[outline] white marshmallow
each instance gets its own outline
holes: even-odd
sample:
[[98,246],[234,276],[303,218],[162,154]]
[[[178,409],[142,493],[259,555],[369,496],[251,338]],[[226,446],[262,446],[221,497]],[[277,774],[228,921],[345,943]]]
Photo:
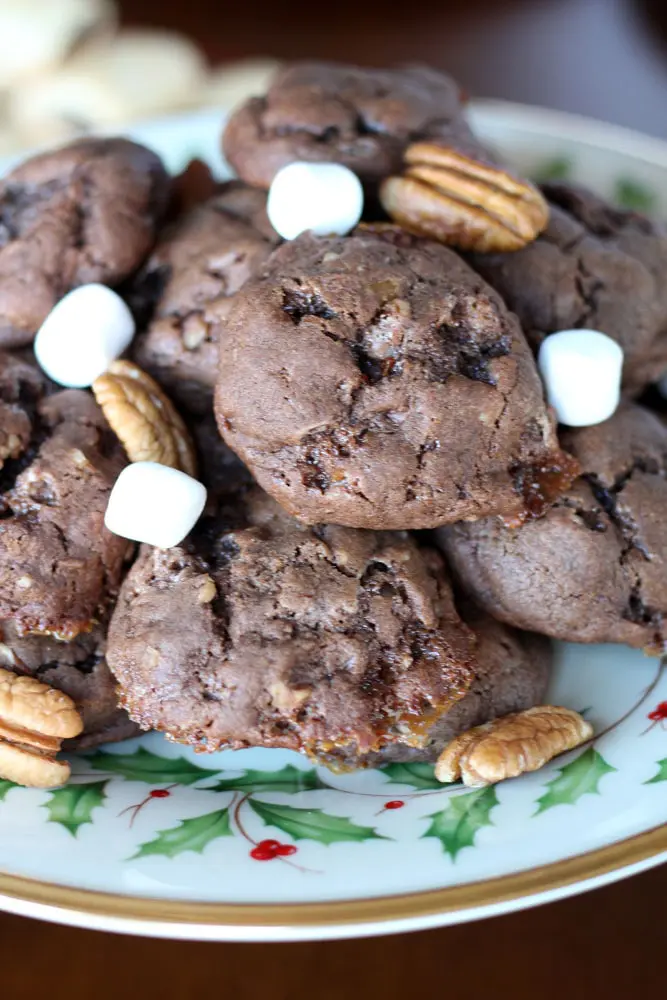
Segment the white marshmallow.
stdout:
[[203,512],[207,497],[207,490],[199,481],[178,470],[158,463],[143,461],[128,465],[120,474],[111,492],[105,516],[105,525],[110,531],[119,536],[165,549],[178,545],[190,532]]
[[284,167],[276,174],[269,191],[267,206],[268,217],[273,227],[284,239],[290,240],[309,229],[318,235],[345,234],[357,225],[361,217],[363,208],[363,189],[358,177],[345,166],[335,163],[319,163],[295,162]]
[[598,331],[583,329],[556,332],[544,340],[538,353],[538,367],[544,383],[549,404],[554,408],[560,423],[574,427],[594,425],[603,422],[613,415],[619,403],[623,360],[623,349],[611,338]]
[[129,309],[121,297],[104,285],[92,283],[75,289],[61,299],[46,318],[35,338],[34,349],[38,363],[48,376],[60,385],[75,388],[88,387],[127,349],[135,333],[135,321]]

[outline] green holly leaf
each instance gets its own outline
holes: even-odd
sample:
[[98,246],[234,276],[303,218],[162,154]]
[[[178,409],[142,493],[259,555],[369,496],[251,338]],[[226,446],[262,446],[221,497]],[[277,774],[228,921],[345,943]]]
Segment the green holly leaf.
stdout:
[[589,747],[581,755],[559,770],[559,775],[547,783],[548,790],[538,801],[538,809],[536,815],[560,804],[575,804],[584,794],[599,794],[599,782],[605,775],[617,771],[615,767],[609,765],[594,747]]
[[107,781],[85,784],[72,784],[52,792],[48,802],[44,805],[49,814],[49,821],[61,824],[75,837],[81,826],[92,823],[92,813],[94,809],[102,805],[106,797],[105,788]]
[[656,194],[644,185],[630,178],[618,178],[614,188],[614,201],[622,208],[638,212],[649,213],[655,208]]
[[420,790],[434,790],[443,788],[443,783],[437,781],[434,775],[434,766],[421,762],[411,762],[409,763],[395,763],[384,766],[381,771],[390,778],[389,784],[404,784]]
[[93,769],[118,775],[128,780],[140,781],[149,784],[176,784],[188,786],[206,778],[212,777],[220,773],[220,769],[205,769],[185,757],[169,758],[159,756],[140,747],[132,754],[122,754],[108,753],[101,751],[84,758],[87,764]]
[[667,781],[667,757],[657,762],[659,769],[658,773],[652,778],[643,783],[645,784],[659,783]]
[[240,791],[246,793],[252,793],[270,791],[292,793],[327,788],[326,784],[322,782],[315,769],[303,770],[289,764],[278,770],[272,771],[247,770],[243,776],[234,778],[223,778],[210,788],[211,790],[222,791]]
[[297,840],[308,839],[327,844],[344,841],[363,841],[371,839],[388,839],[378,834],[374,828],[355,824],[349,819],[328,814],[319,809],[298,808],[286,805],[278,805],[250,799],[249,804],[258,816],[269,826],[273,826]]
[[186,851],[201,853],[212,841],[221,837],[233,836],[230,824],[229,809],[225,808],[207,814],[182,821],[178,826],[160,831],[155,839],[140,845],[139,850],[129,860],[152,855],[159,855],[172,858]]
[[492,825],[490,818],[490,812],[498,803],[495,787],[489,786],[484,788],[452,797],[445,808],[426,817],[432,821],[427,831],[423,834],[423,838],[432,837],[439,839],[445,852],[455,861],[458,854],[463,848],[474,846],[476,833],[483,827]]
[[566,157],[555,157],[541,165],[534,173],[534,179],[541,183],[553,182],[565,180],[571,178],[573,170],[573,164],[572,160]]
[[2,802],[6,796],[9,791],[13,788],[18,787],[18,785],[11,781],[3,779],[0,779],[0,802]]

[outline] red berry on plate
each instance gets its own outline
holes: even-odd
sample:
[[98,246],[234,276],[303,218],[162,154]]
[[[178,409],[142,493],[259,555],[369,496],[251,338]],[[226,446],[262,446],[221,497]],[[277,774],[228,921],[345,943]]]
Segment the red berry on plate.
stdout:
[[274,859],[277,856],[282,845],[278,841],[271,839],[267,839],[258,843],[250,852],[250,856],[254,859],[260,861],[266,861]]
[[150,797],[155,798],[165,798],[170,796],[170,792],[166,789],[155,789],[150,792]]
[[276,855],[280,857],[286,857],[294,855],[297,851],[297,847],[293,845],[287,844],[281,844],[276,851]]
[[393,810],[402,808],[405,804],[405,802],[401,800],[391,800],[385,804],[385,810]]

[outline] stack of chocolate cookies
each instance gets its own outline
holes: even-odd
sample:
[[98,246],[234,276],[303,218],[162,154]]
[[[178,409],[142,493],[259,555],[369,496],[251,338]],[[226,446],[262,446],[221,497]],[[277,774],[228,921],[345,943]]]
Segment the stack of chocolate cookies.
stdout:
[[[667,370],[667,235],[657,224],[573,187],[536,188],[501,164],[470,130],[458,86],[444,74],[419,69],[375,71],[309,62],[282,69],[266,95],[247,103],[228,120],[222,145],[239,179],[207,190],[182,209],[152,154],[128,143],[91,141],[30,161],[7,179],[0,194],[0,347],[0,523],[0,663],[64,689],[84,708],[85,741],[124,737],[138,724],[201,750],[262,746],[296,749],[331,767],[374,766],[386,760],[435,760],[454,735],[543,701],[551,659],[549,639],[622,643],[660,653],[667,643],[667,427],[636,399]],[[90,393],[55,390],[30,359],[29,344],[45,314],[69,288],[93,280],[116,287],[134,310],[139,325],[130,356],[177,403],[194,443],[208,499],[204,515],[179,546],[134,548],[102,526],[111,486],[128,458]],[[594,426],[560,428],[547,400],[535,356],[545,338],[570,327],[600,329],[624,350],[623,401],[611,418]],[[342,165],[355,173],[364,191],[364,216],[351,231],[281,238],[271,224],[266,195],[280,170],[296,163]],[[108,667],[118,683],[118,710]]]

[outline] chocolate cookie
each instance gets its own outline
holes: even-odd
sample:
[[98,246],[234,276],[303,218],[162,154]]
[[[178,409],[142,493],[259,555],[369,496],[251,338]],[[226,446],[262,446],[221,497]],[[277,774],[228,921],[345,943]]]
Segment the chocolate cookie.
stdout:
[[118,707],[115,682],[105,662],[105,628],[99,625],[70,642],[62,642],[48,636],[18,636],[12,622],[0,622],[0,665],[18,674],[36,676],[47,685],[63,691],[74,700],[83,718],[84,728],[83,734],[71,742],[72,748],[90,748],[101,744],[120,741],[139,734],[139,727],[129,719],[125,711]]
[[118,587],[128,543],[105,530],[103,519],[110,490],[126,459],[122,449],[90,394],[76,389],[46,395],[47,383],[35,369],[18,358],[0,354],[0,529],[0,620],[9,619],[20,636],[30,633],[49,634],[67,641],[90,629]]
[[585,189],[562,185],[549,185],[543,188],[552,209],[547,230],[534,242],[516,253],[472,256],[473,266],[501,293],[510,309],[517,313],[530,343],[536,350],[545,335],[559,330],[584,327],[600,330],[618,342],[625,352],[624,381],[627,392],[637,392],[658,378],[667,367],[667,230],[636,212],[618,210]]
[[479,147],[462,115],[461,92],[455,81],[445,74],[423,67],[384,70],[366,69],[324,62],[302,62],[289,65],[277,74],[266,96],[251,99],[231,116],[223,137],[224,154],[241,178],[251,185],[268,188],[279,169],[293,161],[336,162],[346,165],[358,175],[366,186],[372,188],[384,177],[400,171],[403,152],[409,143],[427,139],[456,140],[458,146]]
[[434,723],[424,746],[412,748],[401,744],[393,744],[366,758],[358,759],[350,750],[342,759],[343,766],[351,768],[362,766],[378,767],[388,763],[416,761],[434,762],[448,743],[456,736],[471,728],[499,717],[543,703],[553,659],[551,643],[545,637],[512,629],[495,620],[468,601],[456,601],[463,619],[476,635],[476,676],[469,691]]
[[136,338],[133,349],[136,360],[190,409],[200,413],[210,408],[217,369],[219,324],[223,322],[234,295],[245,282],[259,270],[278,240],[266,217],[266,195],[237,182],[231,182],[206,203],[195,207],[167,230],[137,280],[135,297],[155,300],[153,317],[146,332]]
[[605,424],[566,432],[562,443],[580,460],[583,474],[543,518],[509,530],[496,518],[440,529],[437,536],[462,585],[486,611],[503,622],[565,640],[581,642],[615,642],[662,651],[667,638],[667,429],[657,416],[636,405],[626,404]]
[[120,685],[122,702],[140,726],[164,731],[172,738],[210,752],[221,747],[266,746],[300,750],[325,761],[350,744],[360,757],[396,741],[414,747],[426,738],[425,726],[463,696],[474,678],[473,637],[456,612],[440,556],[434,550],[424,553],[404,533],[364,532],[325,526],[307,528],[288,516],[260,490],[253,491],[236,511],[241,525],[231,529],[223,520],[203,522],[185,545],[166,552],[145,547],[124,582],[109,630],[108,662]]
[[318,238],[306,233],[275,251],[263,275],[238,292],[220,335],[220,365],[215,410],[222,435],[251,469],[261,486],[293,514],[310,523],[322,522],[377,529],[424,528],[498,513],[510,519],[543,502],[540,490],[564,488],[574,475],[571,461],[560,452],[533,358],[516,321],[497,294],[449,249],[389,227],[380,231],[361,230],[351,237]]
[[68,290],[91,281],[115,286],[139,266],[151,248],[168,198],[170,180],[159,158],[148,149],[123,139],[83,139],[60,149],[33,157],[9,173],[0,183],[0,347],[13,347],[29,343],[52,308]]

